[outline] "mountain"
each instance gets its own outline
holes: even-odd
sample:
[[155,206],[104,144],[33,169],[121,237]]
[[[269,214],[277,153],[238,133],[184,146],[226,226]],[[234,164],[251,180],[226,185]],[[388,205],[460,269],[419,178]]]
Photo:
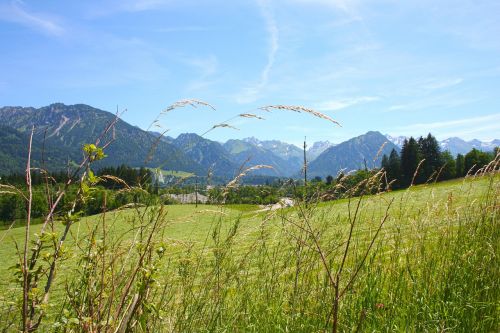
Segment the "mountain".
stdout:
[[287,143],[277,140],[266,140],[262,141],[252,137],[250,138],[243,139],[244,142],[250,143],[256,146],[264,149],[272,153],[288,163],[287,169],[294,170],[301,168],[303,161],[303,151],[298,147],[292,144]]
[[458,154],[466,154],[474,148],[479,150],[486,151],[493,151],[494,148],[500,146],[500,140],[496,139],[489,142],[482,142],[476,139],[468,141],[462,139],[457,137],[453,137],[439,142],[442,150],[448,150],[451,154],[455,156]]
[[301,158],[303,153],[301,149],[295,145],[284,142],[277,140],[265,140],[261,141],[253,137],[249,138],[242,139],[243,141],[250,143],[256,146],[261,147],[273,153],[281,158],[285,160],[295,158]]
[[275,176],[288,177],[296,173],[298,171],[290,168],[290,163],[265,148],[243,140],[228,140],[223,146],[226,151],[230,154],[232,161],[241,167],[242,166],[247,167],[261,164],[273,166],[273,169],[262,169],[252,172],[252,175],[260,175]]
[[386,134],[385,136],[389,141],[393,143],[397,146],[401,148],[403,146],[404,140],[408,139],[408,137],[404,136],[394,136],[394,137],[390,135]]
[[[14,172],[19,173],[23,173],[26,167],[29,143],[29,133],[24,133],[10,127],[0,125],[0,175],[9,174]],[[31,159],[31,166],[37,168],[42,166],[56,171],[63,171],[67,166],[67,156],[69,156],[69,152],[63,149],[59,149],[55,151],[43,146],[43,142],[40,142],[38,138],[34,137],[32,142]]]
[[232,159],[230,155],[223,147],[220,143],[206,139],[194,133],[185,133],[180,135],[175,139],[172,142],[177,148],[181,150],[190,158],[201,166],[205,172],[205,176],[209,170],[213,171],[214,175],[226,178],[233,178],[239,167]]
[[336,145],[328,141],[317,141],[319,142],[314,142],[312,146],[307,150],[307,157],[309,161],[310,162],[314,160],[322,153],[327,149]]
[[[308,174],[311,177],[319,176],[324,177],[331,175],[335,176],[339,171],[344,170],[347,172],[354,170],[360,169],[365,167],[365,161],[368,168],[379,167],[381,162],[382,156],[385,154],[389,155],[392,149],[400,150],[397,146],[388,140],[385,136],[378,132],[370,131],[363,135],[354,138],[327,149],[308,165]],[[380,152],[378,151],[383,147]]]
[[161,133],[154,131],[150,131],[147,133],[149,133],[155,137],[156,138],[160,138],[161,140],[170,144],[172,144],[175,139],[173,137],[165,135]]
[[[29,133],[31,126],[35,127],[35,141],[39,143],[45,142],[45,149],[51,152],[65,152],[64,158],[78,163],[82,158],[82,146],[87,143],[94,143],[109,123],[116,119],[114,114],[82,104],[70,105],[57,103],[42,108],[22,107],[4,107],[0,108],[1,125],[10,127],[23,134]],[[104,138],[103,143],[115,137],[110,146],[104,152],[109,156],[98,163],[97,167],[104,166],[126,164],[133,167],[145,166],[152,167],[159,167],[169,170],[179,170],[203,174],[203,169],[179,149],[173,145],[158,139],[153,135],[119,119],[112,130]]]

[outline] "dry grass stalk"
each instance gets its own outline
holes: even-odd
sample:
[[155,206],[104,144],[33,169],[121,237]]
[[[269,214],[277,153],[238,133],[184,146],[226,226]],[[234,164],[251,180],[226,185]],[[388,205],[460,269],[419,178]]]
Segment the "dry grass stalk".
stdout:
[[273,169],[273,167],[269,165],[255,165],[244,170],[226,185],[226,190],[235,186],[241,178],[245,176],[247,173],[255,170],[264,169]]
[[239,129],[231,125],[224,123],[220,123],[222,124],[217,124],[212,127],[212,129],[219,128],[229,128],[237,130],[239,130]]
[[411,188],[414,184],[414,183],[416,176],[417,176],[421,166],[425,161],[425,159],[422,159],[417,166],[417,167],[413,175],[412,180],[410,186]]
[[324,114],[314,110],[300,106],[282,105],[271,105],[269,106],[265,106],[258,109],[260,109],[265,111],[270,112],[274,109],[283,110],[287,110],[295,112],[302,113],[302,112],[312,114],[313,116],[327,120],[341,127],[340,123],[336,121],[330,117]]
[[491,172],[498,171],[498,170],[500,166],[500,149],[497,154],[493,160],[484,167],[484,172],[486,173]]
[[215,107],[208,103],[200,100],[194,99],[183,99],[185,100],[180,100],[167,107],[166,109],[162,110],[152,123],[151,123],[147,129],[148,132],[152,127],[162,128],[160,127],[163,127],[159,124],[161,116],[169,112],[181,107],[190,106],[194,108],[196,108],[199,106],[207,107],[215,111]]
[[233,126],[226,123],[222,123],[214,125],[211,128],[199,136],[203,136],[202,137],[213,130],[217,128],[228,128],[232,129],[239,130],[239,129]]
[[0,194],[9,194],[18,195],[22,196],[27,202],[28,199],[24,194],[22,191],[11,185],[4,184],[0,184]]
[[105,180],[109,180],[115,182],[115,183],[123,185],[126,189],[130,190],[130,187],[125,181],[118,177],[110,175],[103,175],[98,178],[100,178]]
[[23,278],[23,305],[22,309],[23,325],[23,332],[28,332],[31,327],[31,321],[29,317],[28,311],[28,307],[29,295],[30,288],[28,284],[29,280],[28,261],[28,256],[30,237],[31,212],[32,206],[32,190],[31,167],[31,159],[32,145],[33,135],[35,129],[33,125],[29,139],[28,154],[26,168],[26,183],[28,190],[27,213],[25,232],[24,246],[22,266]]
[[208,103],[200,100],[194,99],[184,99],[186,100],[181,100],[176,102],[165,109],[161,112],[163,114],[171,111],[177,108],[188,106],[188,105],[194,108],[197,108],[198,106],[202,106],[210,108],[215,111],[215,107]]
[[[166,129],[157,137],[155,141],[151,146],[149,151],[146,157],[145,162],[146,163],[152,160],[154,154],[160,142],[164,136],[169,130],[170,129]],[[154,126],[160,127],[162,127],[158,125],[156,125]]]
[[385,141],[380,147],[375,156],[373,160],[374,164],[377,161],[383,150],[386,145],[387,145],[388,141]]
[[248,118],[253,118],[261,120],[265,120],[265,118],[259,116],[254,114],[247,113],[243,113],[238,115],[239,117]]

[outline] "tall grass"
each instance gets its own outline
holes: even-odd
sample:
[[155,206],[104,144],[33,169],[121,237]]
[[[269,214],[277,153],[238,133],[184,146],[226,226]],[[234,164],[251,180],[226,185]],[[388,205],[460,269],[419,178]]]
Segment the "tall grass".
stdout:
[[[68,246],[73,255],[61,262],[66,272],[58,280],[53,302],[47,305],[40,330],[67,332],[217,332],[221,331],[294,332],[333,331],[336,293],[344,293],[337,300],[337,331],[430,331],[495,332],[499,326],[500,275],[498,258],[500,239],[498,220],[498,176],[485,176],[489,178],[486,189],[479,193],[466,179],[460,193],[454,192],[447,198],[432,199],[433,186],[363,198],[353,198],[343,204],[301,204],[297,207],[254,216],[261,221],[253,227],[244,227],[248,220],[226,216],[223,209],[204,213],[214,215],[206,238],[189,241],[179,241],[162,232],[168,211],[166,206],[153,206],[130,211],[124,226],[110,219],[110,214],[104,213],[93,223],[82,224],[79,236],[73,235],[75,246]],[[2,325],[12,324],[6,331],[19,329],[20,311],[16,302],[2,314]],[[378,236],[374,237],[388,211],[387,219]],[[417,194],[430,197],[426,202],[417,198]],[[337,288],[336,276],[344,260]]]
[[[43,232],[30,241],[28,231],[25,244],[31,244],[28,251],[20,251],[19,264],[14,272],[20,287],[1,299],[0,328],[4,331],[107,332],[229,332],[418,331],[495,332],[500,330],[499,199],[498,155],[495,165],[463,180],[462,186],[442,196],[437,193],[441,185],[427,185],[398,192],[382,193],[383,171],[362,182],[352,191],[357,195],[334,204],[310,201],[297,203],[297,207],[256,214],[250,218],[228,214],[224,206],[201,212],[212,216],[206,237],[184,241],[170,238],[167,230],[169,207],[156,203],[128,210],[125,221],[117,221],[106,210],[92,222],[79,222],[71,205],[63,222],[48,215]],[[92,200],[92,189],[100,180],[91,173],[89,163],[103,152],[96,147],[90,147],[80,176],[81,190],[76,200]],[[142,189],[126,188],[131,192]]]

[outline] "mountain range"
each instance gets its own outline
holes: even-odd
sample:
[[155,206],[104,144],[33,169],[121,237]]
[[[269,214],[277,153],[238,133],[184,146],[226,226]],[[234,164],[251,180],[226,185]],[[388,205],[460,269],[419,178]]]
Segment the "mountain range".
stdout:
[[[34,148],[42,150],[42,144],[48,159],[61,159],[75,163],[79,163],[83,157],[82,148],[84,144],[93,143],[104,131],[107,125],[117,117],[113,114],[83,104],[69,105],[58,103],[37,109],[29,107],[0,107],[1,126],[9,127],[11,131],[17,131],[19,136],[25,135],[35,128],[34,138],[36,143],[41,143]],[[132,167],[146,166],[180,170],[197,173],[202,173],[203,169],[186,156],[182,151],[172,144],[161,141],[149,133],[118,119],[113,129],[102,138],[101,142],[113,141],[106,151],[108,157],[99,162],[99,166],[105,166],[126,164]],[[2,170],[2,173],[14,172],[22,170]],[[34,159],[34,164],[41,163],[39,159]],[[62,164],[60,169],[64,169],[67,164]]]
[[[496,139],[491,141],[482,141],[475,139],[468,141],[462,139],[458,137],[452,137],[447,139],[439,141],[438,142],[440,146],[443,151],[448,151],[455,156],[459,154],[465,155],[471,150],[475,148],[482,151],[492,151],[496,147],[500,146],[500,140]],[[409,138],[405,136],[395,136],[385,135],[389,140],[400,148],[401,148],[403,144],[405,139]]]
[[[193,133],[184,133],[175,138],[162,136],[158,133],[145,131],[122,120],[118,119],[112,131],[104,135],[101,142],[113,141],[105,151],[108,157],[97,163],[96,168],[124,164],[134,167],[147,167],[189,172],[203,177],[209,173],[221,179],[231,179],[245,168],[260,164],[270,165],[274,168],[256,170],[253,175],[285,177],[300,177],[303,166],[304,153],[302,149],[292,144],[276,140],[260,140],[256,138],[234,139],[222,143],[205,138]],[[109,123],[116,119],[116,115],[84,104],[68,105],[57,103],[41,108],[23,107],[0,107],[0,175],[15,172],[21,173],[25,167],[30,130],[34,127],[33,147],[32,151],[34,168],[43,166],[51,170],[63,170],[78,163],[82,158],[82,148],[85,143],[94,143]],[[371,131],[363,135],[351,139],[336,145],[327,141],[314,142],[307,150],[308,173],[311,177],[318,176],[336,175],[340,170],[349,171],[366,167],[370,168],[380,166],[381,157],[394,149],[399,150],[404,138],[387,137],[378,132]],[[466,142],[458,138],[451,138],[440,143],[453,153],[458,152],[465,153],[474,147],[485,149],[500,144],[499,139],[488,144],[477,141]]]

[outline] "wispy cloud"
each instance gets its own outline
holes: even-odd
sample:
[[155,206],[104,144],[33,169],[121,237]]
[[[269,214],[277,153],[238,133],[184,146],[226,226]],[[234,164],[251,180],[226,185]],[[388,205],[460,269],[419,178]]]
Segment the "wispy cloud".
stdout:
[[0,5],[0,20],[21,24],[32,29],[49,35],[58,36],[62,36],[65,32],[65,30],[61,24],[51,16],[43,13],[30,12],[22,1],[16,0],[11,2],[8,4]]
[[254,101],[257,99],[259,94],[268,83],[270,73],[275,62],[276,54],[279,48],[279,30],[267,0],[257,0],[257,3],[260,9],[265,22],[267,33],[268,31],[268,39],[269,47],[267,57],[267,62],[261,73],[259,82],[244,89],[242,93],[237,98],[238,103],[246,103]]
[[358,5],[359,7],[358,0],[292,0],[293,2],[306,4],[307,5],[311,5],[313,4],[327,7],[339,10],[349,15],[352,20],[359,21],[363,19],[359,14]]
[[287,131],[291,131],[301,133],[313,133],[318,130],[316,129],[318,128],[302,126],[294,125],[290,125],[285,127],[285,128]]
[[186,32],[203,32],[211,30],[211,28],[203,26],[197,26],[194,25],[190,26],[183,26],[167,27],[154,29],[155,32],[171,33]]
[[209,79],[217,72],[218,65],[218,61],[216,55],[211,55],[204,58],[195,58],[187,60],[186,63],[190,66],[194,67],[199,73],[199,77],[189,82],[186,89],[190,92],[206,88],[211,85],[214,81]]
[[168,3],[172,3],[171,2],[170,0],[130,0],[126,1],[121,1],[121,9],[132,12],[138,12],[142,11],[153,10],[163,6]]
[[361,96],[357,97],[326,101],[318,104],[316,108],[321,111],[335,111],[354,106],[360,104],[367,103],[380,100],[380,98],[376,96]]
[[464,80],[461,78],[453,78],[449,79],[435,80],[428,81],[430,82],[423,84],[423,88],[427,90],[434,90],[446,88],[450,87],[455,86],[462,83]]
[[484,125],[490,125],[493,123],[495,124],[495,128],[500,128],[500,113],[483,116],[473,117],[453,120],[433,122],[423,123],[419,123],[406,126],[399,127],[400,130],[405,130],[411,132],[426,131],[439,129],[452,128],[456,128],[464,126],[468,128]]
[[447,94],[431,97],[421,97],[414,101],[408,103],[392,105],[385,111],[388,112],[406,110],[411,111],[415,111],[425,109],[430,109],[438,107],[441,108],[453,108],[480,101],[484,98],[480,96],[474,97],[464,97],[458,96],[454,94]]
[[88,6],[85,16],[92,19],[99,18],[106,16],[112,15],[123,12],[127,12],[134,13],[150,11],[166,8],[174,4],[174,0],[111,0],[106,2],[102,1],[97,3],[97,5],[93,4],[93,3]]

